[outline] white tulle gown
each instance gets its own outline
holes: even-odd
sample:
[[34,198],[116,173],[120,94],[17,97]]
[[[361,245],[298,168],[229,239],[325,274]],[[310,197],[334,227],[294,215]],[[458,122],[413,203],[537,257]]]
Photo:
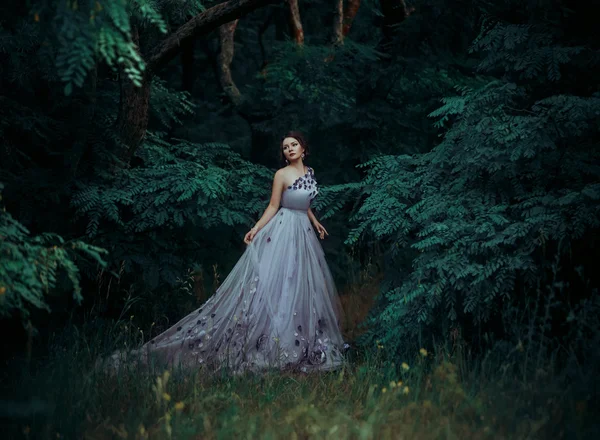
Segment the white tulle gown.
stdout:
[[216,370],[226,367],[238,373],[247,370],[257,371],[271,368],[287,370],[311,371],[336,369],[343,365],[345,345],[339,327],[342,312],[335,285],[318,238],[310,222],[307,210],[319,191],[312,168],[308,167],[308,172],[284,190],[280,209],[255,237],[221,285],[207,302],[161,334],[157,335],[136,351],[114,353],[109,359],[113,367],[134,359],[146,364],[180,366],[193,369],[200,368]]

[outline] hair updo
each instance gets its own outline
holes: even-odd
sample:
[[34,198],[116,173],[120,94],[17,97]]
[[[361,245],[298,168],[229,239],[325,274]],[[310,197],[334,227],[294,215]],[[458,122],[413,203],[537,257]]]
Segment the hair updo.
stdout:
[[284,163],[286,159],[283,153],[283,143],[284,139],[291,137],[296,139],[304,149],[304,155],[305,155],[304,159],[306,159],[310,154],[309,150],[309,146],[303,134],[299,131],[289,131],[281,138],[280,143],[279,153],[281,162]]

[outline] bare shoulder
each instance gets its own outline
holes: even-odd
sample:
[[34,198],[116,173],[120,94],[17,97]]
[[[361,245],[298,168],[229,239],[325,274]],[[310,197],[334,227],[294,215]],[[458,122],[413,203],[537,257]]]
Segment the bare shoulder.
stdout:
[[289,167],[284,167],[279,169],[278,169],[275,174],[275,178],[281,178],[285,179],[289,177],[292,177],[294,174],[293,170]]
[[273,178],[273,183],[274,185],[283,186],[285,181],[286,181],[290,178],[287,177],[287,171],[285,168],[281,168],[276,171]]
[[285,176],[286,176],[287,171],[286,168],[281,168],[277,170],[274,175],[274,179],[280,179]]

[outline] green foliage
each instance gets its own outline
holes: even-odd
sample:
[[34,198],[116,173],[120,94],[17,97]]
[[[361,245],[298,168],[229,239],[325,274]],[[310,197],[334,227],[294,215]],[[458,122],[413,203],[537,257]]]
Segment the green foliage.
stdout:
[[257,75],[257,81],[249,85],[244,91],[255,107],[267,109],[275,114],[280,113],[280,118],[253,125],[255,129],[265,132],[273,131],[284,133],[291,126],[305,127],[307,131],[322,130],[350,121],[354,118],[356,105],[353,92],[356,82],[356,72],[350,68],[357,63],[372,62],[375,57],[372,47],[350,42],[342,49],[334,52],[328,45],[318,45],[306,46],[301,49],[296,48],[294,43],[287,42],[277,44],[264,75]]
[[192,101],[188,92],[177,92],[168,88],[165,81],[155,77],[152,82],[150,107],[152,115],[160,122],[163,127],[168,128],[175,124],[179,125],[183,123],[182,118],[193,114],[196,107]]
[[[71,202],[77,217],[86,218],[86,235],[91,239],[102,237],[102,243],[111,243],[110,247],[113,251],[113,259],[124,261],[126,272],[144,272],[146,288],[155,289],[160,281],[174,285],[181,272],[182,264],[193,265],[193,258],[186,262],[175,256],[181,252],[165,238],[175,231],[197,230],[188,239],[218,227],[231,227],[251,224],[252,218],[264,209],[262,200],[268,197],[269,183],[272,177],[270,170],[248,163],[226,145],[216,143],[197,145],[184,140],[174,143],[165,142],[158,134],[150,134],[140,154],[145,166],[121,171],[108,181],[81,183]],[[148,251],[141,254],[129,254],[128,250],[135,242]],[[157,261],[155,255],[162,259]]]
[[[390,256],[398,265],[401,258],[410,258],[411,265],[398,273],[391,272],[384,286],[382,300],[369,321],[372,329],[365,340],[379,336],[396,353],[425,328],[453,327],[486,322],[498,312],[501,304],[520,304],[523,296],[547,284],[548,254],[568,264],[572,247],[579,245],[593,253],[593,241],[585,245],[585,237],[600,227],[600,181],[598,131],[600,96],[596,91],[582,97],[568,91],[575,86],[569,77],[557,86],[548,86],[564,78],[560,73],[561,65],[566,63],[571,72],[587,67],[581,47],[556,42],[560,35],[543,26],[497,25],[485,26],[473,47],[481,57],[479,70],[490,74],[487,84],[455,87],[460,95],[442,99],[443,106],[430,113],[439,128],[446,128],[442,141],[430,153],[414,156],[381,156],[367,163],[368,173],[363,183],[369,194],[355,216],[358,226],[346,241],[352,244],[365,234],[388,243]],[[497,78],[490,76],[499,71],[508,71],[508,76]],[[564,281],[565,274],[560,272],[558,279]],[[535,73],[535,82],[529,81]]]
[[56,42],[56,53],[51,55],[55,58],[58,77],[65,84],[64,89],[65,95],[70,95],[76,87],[82,87],[88,74],[99,63],[105,63],[115,71],[121,70],[135,85],[140,86],[145,67],[145,63],[140,52],[139,28],[156,28],[160,35],[167,34],[169,29],[166,15],[173,15],[177,20],[204,9],[198,0],[182,1],[173,6],[173,2],[157,0],[95,1],[84,2],[72,1],[42,0],[35,3],[32,8],[35,22],[44,32],[51,33]]
[[[104,268],[107,262],[101,257],[108,252],[104,249],[90,245],[79,240],[66,240],[58,234],[44,233],[32,237],[27,229],[4,210],[0,211],[0,318],[4,318],[17,314],[26,323],[32,309],[43,309],[50,311],[47,301],[49,296],[55,295],[62,290],[60,275],[64,274],[68,279],[74,300],[79,304],[83,299],[80,284],[80,278],[77,260],[82,257],[78,264],[93,264]],[[0,182],[0,191],[4,187]]]

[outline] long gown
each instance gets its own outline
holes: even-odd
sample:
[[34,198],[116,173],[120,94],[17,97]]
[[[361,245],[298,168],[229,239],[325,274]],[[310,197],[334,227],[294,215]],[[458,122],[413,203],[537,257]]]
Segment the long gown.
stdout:
[[[345,345],[339,327],[342,311],[334,282],[321,245],[308,217],[308,207],[319,192],[312,167],[283,191],[280,209],[256,235],[221,285],[207,302],[171,327],[128,355],[137,354],[144,364],[167,364],[196,369],[202,366],[215,370],[225,367],[237,372],[271,369],[308,371],[337,369],[343,365]],[[125,353],[117,351],[111,357],[113,367],[123,363]]]

